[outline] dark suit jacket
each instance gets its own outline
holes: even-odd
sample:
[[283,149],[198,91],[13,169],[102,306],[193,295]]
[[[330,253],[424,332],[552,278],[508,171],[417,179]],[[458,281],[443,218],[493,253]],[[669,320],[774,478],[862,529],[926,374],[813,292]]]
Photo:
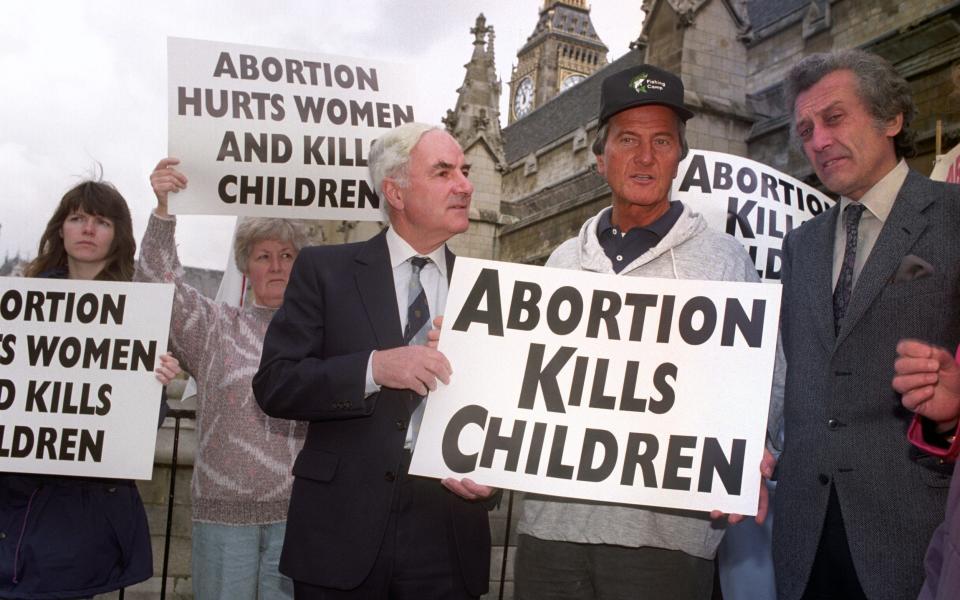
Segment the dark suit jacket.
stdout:
[[[899,192],[889,216],[854,289],[840,336],[834,336],[832,304],[832,259],[839,204],[791,233],[785,238],[783,260],[784,301],[781,326],[787,365],[784,411],[784,450],[780,460],[773,543],[779,600],[795,600],[802,594],[812,567],[832,485],[836,487],[854,564],[864,591],[872,599],[915,599],[923,580],[923,553],[936,526],[942,521],[951,468],[912,448],[905,435],[911,416],[891,387],[896,343],[905,336],[927,340],[946,347],[955,347],[960,339],[960,304],[957,285],[960,272],[960,187],[933,182],[911,170]],[[920,258],[932,266],[933,274],[910,281],[897,281],[897,269],[909,254]]]
[[[282,304],[266,332],[260,369],[252,382],[257,401],[268,416],[310,421],[305,444],[292,469],[295,478],[279,570],[295,579],[323,587],[354,589],[368,576],[383,540],[410,415],[404,400],[412,391],[385,388],[369,397],[364,396],[367,361],[371,350],[403,346],[402,335],[387,244],[383,232],[368,241],[344,245],[304,248],[295,262]],[[487,592],[489,573],[490,536],[486,508],[449,493],[448,511],[435,517],[450,520],[456,539],[451,541],[451,553],[459,559],[467,590],[477,595]],[[453,255],[447,250],[447,263],[452,267]]]

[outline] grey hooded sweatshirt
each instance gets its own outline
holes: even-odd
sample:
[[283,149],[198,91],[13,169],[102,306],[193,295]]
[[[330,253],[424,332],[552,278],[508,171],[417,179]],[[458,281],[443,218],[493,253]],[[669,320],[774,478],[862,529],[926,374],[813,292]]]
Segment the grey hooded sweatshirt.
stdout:
[[[713,523],[707,513],[673,509],[647,508],[528,494],[522,504],[518,532],[545,540],[678,550],[701,558],[712,559],[723,536],[722,524]],[[659,243],[624,268],[620,274],[625,276],[730,281],[760,281],[753,263],[741,244],[732,236],[709,229],[704,218],[685,205],[677,222]],[[614,270],[597,237],[599,213],[584,223],[578,236],[561,244],[548,259],[546,266],[612,274]],[[774,378],[768,426],[768,439],[776,440],[782,411],[784,362],[778,346],[778,358]]]

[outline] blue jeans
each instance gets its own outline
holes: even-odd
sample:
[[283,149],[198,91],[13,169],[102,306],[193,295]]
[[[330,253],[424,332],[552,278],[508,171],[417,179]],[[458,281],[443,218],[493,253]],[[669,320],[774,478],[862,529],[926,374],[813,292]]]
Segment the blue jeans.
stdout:
[[205,600],[293,600],[293,581],[278,572],[278,566],[285,530],[286,522],[264,525],[234,526],[198,522],[194,522],[192,532],[192,581],[194,598]]
[[771,542],[773,519],[772,507],[776,484],[767,484],[770,497],[770,510],[763,525],[757,525],[752,517],[747,517],[740,523],[728,529],[718,550],[718,573],[724,600],[776,600],[776,589],[771,550]]

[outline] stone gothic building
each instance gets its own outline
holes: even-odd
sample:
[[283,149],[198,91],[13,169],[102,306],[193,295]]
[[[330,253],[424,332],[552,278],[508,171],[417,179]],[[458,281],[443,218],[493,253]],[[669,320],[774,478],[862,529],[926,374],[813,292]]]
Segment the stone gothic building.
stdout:
[[686,102],[698,115],[688,123],[688,140],[694,148],[732,153],[758,160],[808,182],[817,181],[809,166],[790,140],[789,119],[782,101],[782,80],[791,66],[806,54],[855,47],[877,53],[892,62],[910,83],[920,112],[913,125],[919,135],[919,155],[910,161],[913,168],[929,174],[933,162],[935,122],[941,119],[948,145],[960,141],[960,0],[666,0],[643,0],[644,21],[636,24],[638,36],[630,51],[608,63],[606,47],[590,21],[590,9],[583,0],[544,0],[532,35],[518,53],[510,84],[508,125],[501,131],[493,115],[498,114],[501,85],[493,69],[493,28],[480,17],[474,30],[474,51],[454,109],[445,121],[477,166],[474,226],[458,250],[467,255],[540,265],[558,244],[575,233],[585,219],[610,203],[609,189],[595,171],[590,145],[595,132],[601,80],[609,73],[646,61],[680,74],[686,88]]

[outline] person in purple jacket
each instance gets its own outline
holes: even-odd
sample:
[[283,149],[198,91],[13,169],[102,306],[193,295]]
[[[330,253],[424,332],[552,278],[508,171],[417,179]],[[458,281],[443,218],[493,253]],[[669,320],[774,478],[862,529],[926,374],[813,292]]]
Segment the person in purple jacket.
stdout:
[[[960,419],[960,368],[954,355],[945,349],[915,340],[902,340],[897,347],[898,357],[895,363],[895,376],[892,383],[895,390],[900,393],[903,406],[916,414],[908,432],[909,439],[918,448],[926,453],[939,458],[942,463],[954,462],[960,452],[957,436]],[[946,600],[960,597],[960,470],[954,470],[947,502],[944,522],[935,530],[926,554],[925,563],[926,578],[919,596],[920,600]]]

